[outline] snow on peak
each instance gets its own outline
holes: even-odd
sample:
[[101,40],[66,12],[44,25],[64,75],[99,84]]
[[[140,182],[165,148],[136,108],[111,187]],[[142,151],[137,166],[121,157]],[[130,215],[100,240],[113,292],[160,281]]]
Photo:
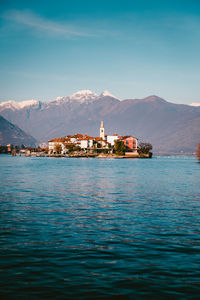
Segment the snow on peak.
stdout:
[[34,105],[38,105],[39,101],[37,100],[30,100],[19,102],[11,100],[8,100],[10,101],[0,103],[0,108],[3,109],[10,109],[14,110],[19,109],[23,109],[25,107],[29,107]]
[[0,103],[0,108],[3,109],[18,109],[18,103],[16,101],[10,100],[9,101]]
[[76,92],[71,95],[70,97],[76,97],[89,96],[93,96],[93,95],[97,96],[97,94],[96,94],[90,90],[83,90]]
[[64,97],[58,96],[56,99],[56,101],[60,101],[63,100]]
[[[98,95],[90,90],[81,90],[79,91],[74,93],[69,96],[59,97],[61,96],[58,97],[54,100],[47,103],[45,104],[48,106],[56,105],[60,105],[66,102],[70,102],[73,101],[81,103],[85,103],[87,104],[91,102],[99,99],[103,97],[109,97],[120,100],[120,99],[116,97],[107,91],[103,91],[100,95]],[[10,101],[0,103],[0,111],[2,111],[6,109],[15,110],[19,110],[25,108],[27,108],[33,106],[38,106],[40,101],[36,100],[28,100],[19,102],[11,100],[8,100]]]
[[55,98],[57,99],[51,102],[57,105],[59,105],[61,102],[76,101],[80,103],[89,103],[89,102],[97,100],[102,97],[111,97],[119,100],[121,100],[107,91],[103,91],[100,95],[98,95],[90,90],[81,90],[74,93],[69,96],[59,97]]
[[196,106],[196,107],[200,106],[200,103],[196,103],[194,102],[189,105],[191,106]]
[[82,102],[86,101],[87,100],[95,100],[98,96],[98,95],[90,90],[82,90],[74,93],[70,96],[69,97],[70,100],[76,100]]
[[118,98],[109,92],[105,90],[105,91],[102,92],[100,96],[105,97],[111,97],[116,99],[120,99]]
[[57,105],[63,104],[62,103],[69,100],[69,97],[65,96],[61,97],[63,96],[58,96],[55,100],[48,102],[47,101],[47,105],[51,104],[50,105],[52,104]]
[[18,105],[20,109],[28,106],[38,105],[39,101],[37,100],[28,100],[20,102],[19,101]]

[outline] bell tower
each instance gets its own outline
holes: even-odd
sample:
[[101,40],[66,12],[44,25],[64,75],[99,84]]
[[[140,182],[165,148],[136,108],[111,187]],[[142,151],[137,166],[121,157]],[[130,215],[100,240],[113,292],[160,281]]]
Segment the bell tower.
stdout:
[[104,130],[103,120],[101,121],[100,134],[100,139],[101,137],[104,141],[105,137]]

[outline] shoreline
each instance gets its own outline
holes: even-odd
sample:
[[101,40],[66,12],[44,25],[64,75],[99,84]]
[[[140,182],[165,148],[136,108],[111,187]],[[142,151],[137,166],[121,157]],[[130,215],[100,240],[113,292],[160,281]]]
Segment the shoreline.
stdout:
[[132,155],[124,155],[106,154],[91,154],[69,155],[58,155],[60,154],[54,155],[49,155],[49,154],[45,156],[48,157],[58,157],[75,158],[107,158],[122,159],[126,159],[143,158],[152,158],[152,154]]
[[[148,155],[140,155],[142,156],[137,155],[136,157],[136,155],[130,156],[132,155],[127,155],[119,156],[111,154],[105,155],[100,155],[102,154],[96,155],[90,155],[92,154],[86,155],[69,155],[57,154],[51,155],[43,153],[33,153],[32,155],[30,154],[27,155],[23,153],[23,154],[16,153],[15,157],[16,156],[35,157],[45,157],[64,158],[107,158],[124,159],[143,158],[161,157],[196,157],[196,155],[192,153],[186,153],[182,154],[178,153],[155,153],[150,157]],[[12,154],[10,153],[0,153],[0,155],[8,155],[12,156]]]

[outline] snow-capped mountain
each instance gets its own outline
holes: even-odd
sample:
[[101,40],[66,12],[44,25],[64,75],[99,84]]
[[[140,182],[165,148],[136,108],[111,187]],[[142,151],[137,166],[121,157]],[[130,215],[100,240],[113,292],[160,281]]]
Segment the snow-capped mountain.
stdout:
[[39,105],[39,101],[37,100],[28,100],[20,102],[19,102],[12,100],[8,100],[10,101],[0,103],[0,111],[4,109],[18,110],[22,109],[26,107],[37,106]]
[[0,103],[0,111],[7,109],[14,110],[27,109],[30,107],[35,106],[35,107],[39,105],[39,104],[44,107],[46,106],[47,107],[57,105],[55,106],[62,104],[66,102],[89,103],[99,99],[102,98],[108,97],[113,98],[118,100],[120,99],[116,97],[107,91],[104,91],[99,95],[95,93],[90,90],[82,90],[69,95],[71,96],[58,97],[55,99],[49,102],[45,102],[41,103],[40,101],[36,100],[30,100],[19,102],[11,100],[4,102]]
[[90,101],[96,100],[98,97],[99,96],[95,93],[89,90],[82,90],[74,93],[70,96],[69,97],[70,100],[73,100],[81,102]]
[[100,97],[109,97],[114,98],[119,100],[121,99],[115,96],[109,92],[105,90],[106,91],[103,91],[100,95]]
[[97,100],[101,98],[108,97],[116,99],[119,99],[107,91],[102,92],[100,95],[99,95],[95,93],[90,90],[81,90],[79,91],[74,93],[69,96],[59,97],[56,98],[56,100],[54,100],[48,103],[45,104],[49,105],[53,105],[51,104],[58,105],[64,102],[69,102],[86,103],[90,103]]
[[194,102],[190,104],[190,106],[194,106],[199,107],[200,105],[200,103],[196,103]]
[[95,93],[89,90],[82,90],[77,92],[76,92],[70,95],[71,96],[58,97],[54,100],[49,102],[46,102],[46,105],[49,106],[56,105],[60,105],[60,103],[71,102],[84,103],[88,103],[97,99],[98,99],[99,96]]

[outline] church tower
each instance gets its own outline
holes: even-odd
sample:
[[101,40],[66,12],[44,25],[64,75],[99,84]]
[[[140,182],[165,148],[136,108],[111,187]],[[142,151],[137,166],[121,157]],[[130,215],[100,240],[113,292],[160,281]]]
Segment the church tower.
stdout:
[[105,139],[104,128],[103,121],[101,121],[100,134],[100,139],[101,137],[104,141]]

